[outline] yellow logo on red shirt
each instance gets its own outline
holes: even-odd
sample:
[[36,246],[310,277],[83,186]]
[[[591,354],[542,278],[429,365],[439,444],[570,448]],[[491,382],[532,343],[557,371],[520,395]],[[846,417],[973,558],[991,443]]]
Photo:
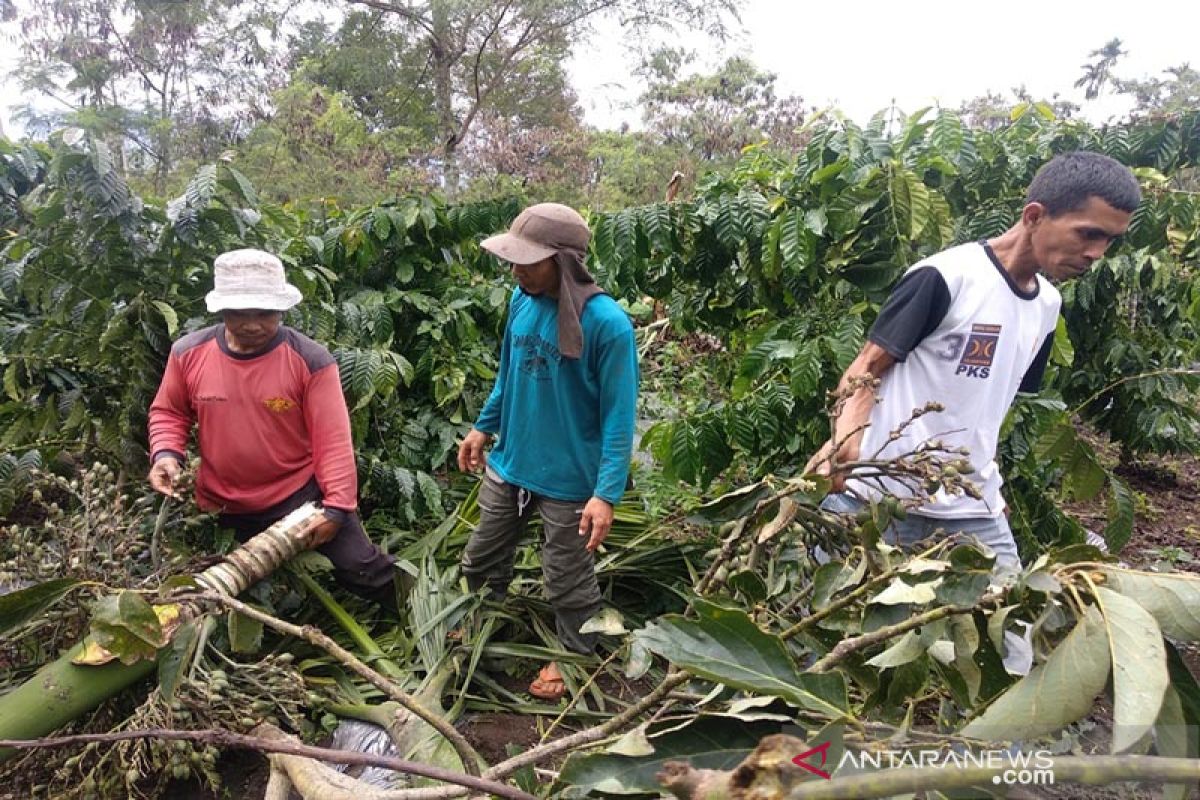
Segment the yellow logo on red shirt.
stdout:
[[291,410],[297,407],[296,403],[289,399],[281,397],[274,397],[263,400],[263,404],[270,410],[276,413],[283,413]]

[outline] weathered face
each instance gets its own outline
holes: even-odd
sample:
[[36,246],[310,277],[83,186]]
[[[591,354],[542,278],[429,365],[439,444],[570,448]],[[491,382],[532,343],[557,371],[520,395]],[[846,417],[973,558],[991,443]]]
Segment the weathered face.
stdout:
[[556,294],[559,283],[559,269],[553,258],[548,258],[534,264],[526,265],[512,264],[513,275],[524,292],[531,295]]
[[243,310],[226,310],[221,313],[227,335],[232,339],[231,345],[241,351],[254,351],[267,345],[277,333],[282,319],[282,313],[274,310],[247,309]]
[[1081,208],[1051,217],[1040,204],[1031,204],[1025,208],[1025,223],[1033,226],[1031,241],[1035,259],[1042,272],[1050,279],[1060,281],[1079,276],[1088,270],[1095,261],[1101,258],[1115,238],[1123,234],[1128,228],[1132,214],[1115,208],[1098,197],[1091,197]]

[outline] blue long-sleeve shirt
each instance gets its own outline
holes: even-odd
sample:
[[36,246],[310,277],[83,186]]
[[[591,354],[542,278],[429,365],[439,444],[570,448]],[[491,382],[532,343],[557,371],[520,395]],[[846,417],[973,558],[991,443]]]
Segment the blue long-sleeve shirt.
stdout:
[[584,347],[580,359],[564,359],[557,348],[557,300],[546,296],[531,296],[516,287],[510,304],[496,383],[474,427],[499,438],[488,458],[488,466],[507,482],[553,499],[571,501],[599,497],[615,505],[626,488],[635,428],[635,410],[639,376],[634,332],[627,314],[609,295],[594,295],[586,304],[581,316]]

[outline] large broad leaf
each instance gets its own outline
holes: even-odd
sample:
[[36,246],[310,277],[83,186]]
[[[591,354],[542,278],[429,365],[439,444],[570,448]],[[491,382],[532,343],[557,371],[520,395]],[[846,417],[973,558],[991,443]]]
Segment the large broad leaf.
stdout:
[[694,606],[700,618],[697,622],[678,615],[664,616],[637,632],[636,636],[647,648],[695,675],[736,688],[782,698],[801,707],[835,716],[847,714],[848,702],[844,680],[840,674],[807,675],[799,672],[783,641],[778,637],[764,632],[741,610],[725,608],[706,601],[696,601]]
[[1096,497],[1102,490],[1107,480],[1108,474],[1100,463],[1093,449],[1080,439],[1077,449],[1065,466],[1062,480],[1064,486],[1075,499],[1085,501]]
[[764,601],[770,594],[771,590],[757,569],[744,569],[733,574],[727,580],[727,585],[736,592],[744,597],[751,605]]
[[1034,452],[1039,461],[1050,461],[1072,454],[1078,445],[1078,438],[1074,428],[1069,419],[1065,418],[1061,422],[1043,431],[1033,445]]
[[624,676],[630,680],[638,680],[646,674],[652,665],[652,655],[640,640],[631,637],[629,641],[629,651],[624,668]]
[[1103,530],[1103,537],[1110,553],[1119,553],[1132,535],[1135,520],[1133,491],[1124,481],[1114,475],[1109,477],[1108,523]]
[[69,578],[59,578],[0,595],[0,637],[7,636],[30,620],[44,612],[73,589],[80,585],[80,581]]
[[1158,717],[1164,694],[1170,683],[1162,637],[1154,618],[1133,600],[1103,587],[1098,587],[1097,596],[1107,630],[1113,670],[1114,724],[1112,748],[1114,753],[1123,752],[1138,742],[1151,728]]
[[168,702],[173,699],[185,673],[191,664],[199,642],[200,625],[194,620],[180,626],[173,635],[170,646],[165,649],[158,662],[158,679],[160,695]]
[[[923,626],[919,631],[910,631],[881,653],[870,659],[865,663],[881,668],[898,667],[909,663],[920,657],[942,638],[948,627],[943,619]],[[953,646],[947,641],[945,644],[952,650]]]
[[964,736],[996,741],[1032,738],[1054,732],[1081,718],[1092,709],[1095,698],[1103,689],[1108,677],[1110,662],[1107,633],[1100,612],[1094,607],[1089,607],[1087,614],[1043,664],[1039,665],[995,700],[984,713],[961,730]]
[[1200,730],[1200,685],[1186,663],[1172,644],[1166,643],[1166,649],[1168,669],[1173,689],[1179,697],[1184,714],[1189,724]]
[[161,622],[153,607],[137,593],[126,590],[115,595],[102,598],[96,605],[92,621],[92,632],[98,645],[126,664],[133,664],[140,660],[152,660],[156,658],[158,649],[167,643]]
[[217,168],[215,164],[206,164],[200,166],[185,190],[188,205],[198,210],[206,209],[216,191],[217,185]]
[[762,481],[727,493],[695,508],[686,521],[693,524],[719,524],[745,516],[755,509],[757,503],[771,495],[771,488]]
[[614,753],[574,754],[568,759],[560,775],[560,782],[579,792],[599,792],[618,795],[637,794],[659,794],[661,787],[655,776],[667,761],[684,760],[697,769],[731,769],[744,759],[758,744],[761,739],[780,730],[780,723],[771,721],[746,722],[734,716],[699,716],[688,725],[658,724],[638,740],[642,746],[633,751],[623,746],[625,752],[644,752],[647,744],[654,750],[647,755],[626,755]]
[[829,605],[837,593],[852,586],[857,586],[865,575],[867,565],[865,558],[860,560],[853,568],[841,562],[834,561],[821,565],[814,574],[813,581],[812,606],[814,610],[823,609]]
[[989,586],[991,579],[991,574],[981,570],[962,573],[952,573],[945,576],[935,590],[936,598],[940,603],[957,606],[972,606],[977,602]]
[[866,661],[867,665],[883,668],[897,667],[909,663],[924,654],[927,648],[922,642],[921,636],[911,630],[885,651]]
[[1200,577],[1175,573],[1160,574],[1121,569],[1114,567],[1106,567],[1102,570],[1107,579],[1107,586],[1114,591],[1132,599],[1153,616],[1164,634],[1177,640],[1194,641],[1200,640]]
[[260,649],[263,635],[263,623],[232,610],[227,614],[227,626],[231,650],[235,653],[244,654],[256,653]]
[[931,602],[936,599],[936,589],[939,582],[921,583],[912,586],[897,576],[889,586],[870,600],[871,604],[892,605],[910,604],[921,605]]
[[[1154,727],[1154,738],[1157,755],[1166,757],[1183,758],[1195,758],[1197,752],[1195,735],[1187,725],[1181,701],[1174,689],[1168,687],[1163,699],[1162,707]],[[1186,784],[1173,784],[1165,787],[1162,794],[1163,800],[1182,800],[1187,796],[1191,787]]]
[[974,619],[969,615],[957,615],[949,621],[954,647],[954,667],[964,681],[968,701],[973,704],[978,696],[982,681],[982,670],[975,660],[975,654],[979,647],[980,637]]
[[[1163,708],[1155,728],[1155,741],[1158,754],[1162,756],[1196,758],[1200,752],[1200,685],[1174,647],[1168,643],[1166,647],[1168,668],[1172,684],[1164,697]],[[1163,800],[1179,800],[1190,795],[1191,786],[1176,785],[1164,787]]]
[[1065,317],[1060,316],[1057,323],[1051,350],[1051,363],[1062,366],[1071,366],[1075,358],[1075,351],[1069,335]]
[[580,629],[580,634],[598,633],[610,636],[622,636],[629,633],[624,624],[624,618],[618,610],[613,608],[605,608],[585,622]]
[[167,328],[168,335],[173,337],[177,331],[179,324],[178,315],[171,305],[161,300],[153,300],[152,304],[162,317]]
[[759,544],[767,542],[789,527],[795,519],[803,501],[811,505],[817,505],[829,491],[830,483],[828,479],[822,476],[813,476],[809,478],[794,478],[787,481],[788,488],[798,488],[795,493],[781,499],[776,515],[759,530],[756,540]]

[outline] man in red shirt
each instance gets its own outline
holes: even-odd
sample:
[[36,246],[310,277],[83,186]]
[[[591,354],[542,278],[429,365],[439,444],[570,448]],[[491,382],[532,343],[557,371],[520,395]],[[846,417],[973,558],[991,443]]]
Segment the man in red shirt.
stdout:
[[307,502],[320,501],[327,519],[316,531],[317,550],[331,560],[337,580],[353,592],[383,603],[394,603],[393,560],[368,539],[357,513],[357,475],[347,409],[335,360],[326,348],[282,323],[282,312],[298,304],[301,292],[286,281],[281,261],[267,252],[248,249],[224,253],[215,260],[215,289],[206,296],[208,311],[221,314],[222,322],[183,337],[173,345],[163,378],[148,417],[152,467],[148,477],[153,489],[173,497],[192,429],[196,425],[200,462],[196,483],[196,501],[202,509],[219,512],[219,520],[243,541]]

